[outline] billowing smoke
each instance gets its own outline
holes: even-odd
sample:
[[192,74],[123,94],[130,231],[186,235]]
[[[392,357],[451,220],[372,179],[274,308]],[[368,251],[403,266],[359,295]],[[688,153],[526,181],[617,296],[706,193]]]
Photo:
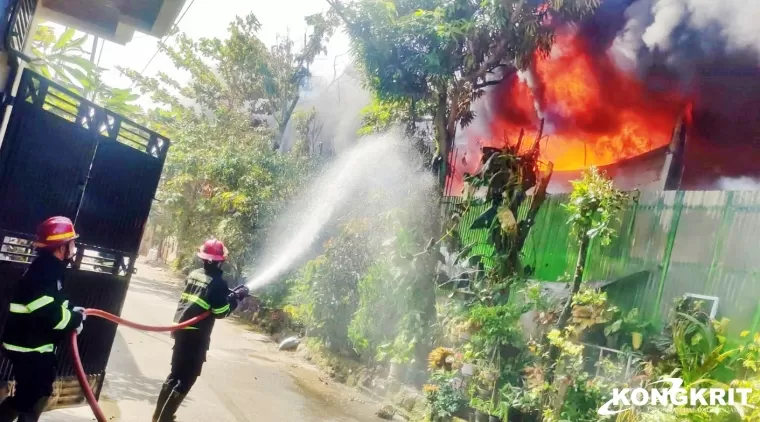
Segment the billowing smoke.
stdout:
[[640,59],[647,56],[662,55],[668,65],[687,72],[687,65],[721,56],[753,54],[760,53],[760,29],[755,22],[760,15],[760,2],[741,0],[637,0],[625,10],[626,24],[615,41],[616,50],[630,59]]
[[754,144],[760,140],[760,109],[756,105],[760,99],[760,27],[756,22],[760,15],[760,2],[740,0],[639,0],[629,4],[624,13],[625,23],[617,34],[610,51],[620,66],[636,71],[654,89],[671,89],[674,85],[691,100],[693,104],[684,178],[685,188],[699,189],[713,186],[721,177],[738,178],[745,176],[760,177],[760,157]]
[[[341,73],[336,75],[332,80],[325,78],[312,78],[309,89],[303,92],[297,105],[296,112],[312,109],[316,110],[316,123],[319,132],[313,142],[323,145],[325,149],[340,152],[354,145],[357,137],[357,132],[362,124],[361,110],[371,102],[371,94],[362,85],[361,76],[352,64]],[[291,120],[284,134],[281,150],[286,151],[293,147],[296,137],[293,120]]]

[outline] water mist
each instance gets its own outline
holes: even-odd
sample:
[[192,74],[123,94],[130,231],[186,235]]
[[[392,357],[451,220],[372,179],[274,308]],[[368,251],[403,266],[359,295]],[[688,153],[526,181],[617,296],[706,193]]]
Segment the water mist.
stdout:
[[402,188],[407,191],[396,192],[395,198],[414,196],[421,189],[409,188],[410,184],[429,185],[433,183],[432,177],[410,170],[409,154],[404,152],[406,142],[401,137],[388,134],[362,139],[357,145],[340,155],[336,161],[311,183],[305,197],[297,201],[282,216],[262,254],[262,262],[246,285],[252,291],[259,289],[277,280],[294,266],[311,248],[325,227],[348,210],[361,205],[363,194],[378,187],[385,190]]

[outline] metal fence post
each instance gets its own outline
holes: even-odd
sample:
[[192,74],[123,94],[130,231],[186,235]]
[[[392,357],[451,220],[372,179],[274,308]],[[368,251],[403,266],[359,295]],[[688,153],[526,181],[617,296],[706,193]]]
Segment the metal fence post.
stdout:
[[706,280],[703,293],[707,295],[707,288],[713,284],[713,280],[720,264],[725,244],[726,238],[732,222],[733,212],[734,192],[730,191],[726,193],[726,201],[721,218],[721,222],[717,232],[713,250],[713,255]]
[[629,264],[632,245],[633,245],[634,229],[639,206],[639,200],[641,193],[637,191],[632,199],[633,205],[630,211],[631,215],[625,233],[625,242],[621,248],[622,262],[619,262],[621,274],[627,270]]
[[685,193],[684,191],[677,191],[675,195],[673,210],[673,214],[671,222],[661,266],[662,267],[656,300],[653,302],[652,317],[654,317],[658,314],[663,296],[671,259],[672,253],[677,235],[677,230],[682,212]]

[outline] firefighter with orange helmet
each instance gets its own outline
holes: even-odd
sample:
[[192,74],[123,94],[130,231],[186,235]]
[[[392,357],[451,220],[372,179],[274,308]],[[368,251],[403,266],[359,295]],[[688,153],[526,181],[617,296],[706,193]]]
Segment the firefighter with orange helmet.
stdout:
[[56,376],[56,349],[61,340],[74,330],[80,334],[85,317],[84,308],[71,306],[62,294],[65,269],[75,254],[75,241],[78,237],[72,221],[65,217],[53,217],[46,220],[38,227],[34,245],[38,254],[31,263],[12,294],[9,309],[9,315],[5,324],[2,339],[3,352],[13,365],[15,377],[15,395],[0,403],[0,422],[13,421],[18,417],[18,421],[37,421],[48,402]]
[[205,361],[215,320],[225,318],[238,307],[238,301],[243,297],[230,289],[223,278],[221,265],[227,258],[227,249],[221,241],[211,238],[201,246],[197,254],[203,263],[203,267],[190,273],[186,280],[184,291],[181,295],[174,321],[179,324],[207,312],[212,315],[185,329],[176,331],[172,335],[175,341],[171,363],[171,372],[160,391],[152,421],[173,421],[175,413],[201,373],[202,367]]

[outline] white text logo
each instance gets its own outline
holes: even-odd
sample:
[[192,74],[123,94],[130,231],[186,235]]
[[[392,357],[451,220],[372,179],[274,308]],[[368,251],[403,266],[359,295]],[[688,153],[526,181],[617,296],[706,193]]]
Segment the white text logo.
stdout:
[[667,406],[671,405],[680,407],[685,406],[695,407],[702,406],[733,406],[741,413],[741,409],[748,406],[748,397],[752,390],[747,388],[731,388],[727,389],[713,388],[692,388],[687,390],[683,388],[683,380],[675,378],[665,378],[659,381],[649,384],[648,388],[658,384],[669,384],[670,388],[653,388],[613,389],[613,397],[598,409],[598,415],[609,416],[624,412],[634,407],[639,407],[648,405],[655,406]]

